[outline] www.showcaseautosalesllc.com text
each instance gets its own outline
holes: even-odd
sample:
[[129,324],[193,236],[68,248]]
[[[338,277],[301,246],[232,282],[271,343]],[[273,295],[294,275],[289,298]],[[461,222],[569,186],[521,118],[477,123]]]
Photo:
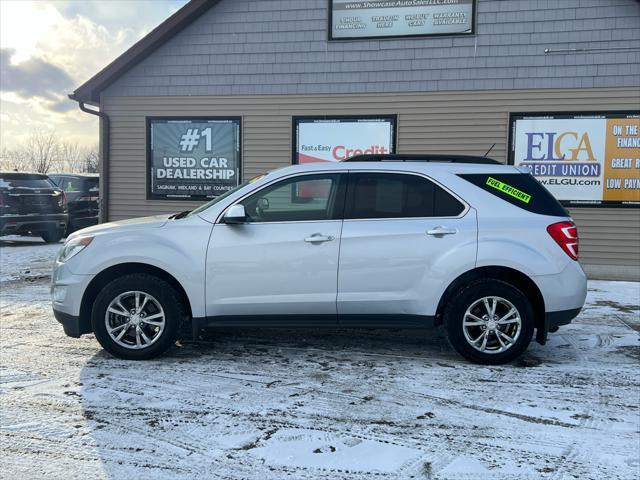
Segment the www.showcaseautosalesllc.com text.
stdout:
[[176,179],[199,180],[231,180],[235,175],[235,170],[229,167],[229,162],[227,158],[217,157],[207,157],[197,160],[192,157],[163,157],[162,164],[164,168],[156,168],[155,174],[157,179]]

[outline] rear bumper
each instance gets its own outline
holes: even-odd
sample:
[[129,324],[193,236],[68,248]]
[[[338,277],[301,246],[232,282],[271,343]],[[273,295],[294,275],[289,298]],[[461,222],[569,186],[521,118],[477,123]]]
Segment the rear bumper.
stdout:
[[545,310],[544,324],[536,331],[536,341],[541,344],[545,344],[549,330],[555,331],[559,326],[568,324],[579,314],[585,303],[587,292],[587,278],[582,268],[578,262],[572,261],[567,264],[564,270],[557,274],[536,276],[532,277],[539,288],[544,300]]
[[99,224],[99,216],[89,216],[75,215],[72,213],[69,217],[69,230],[74,231],[82,229],[91,226]]
[[585,302],[587,293],[587,278],[580,264],[575,261],[570,261],[561,272],[554,274],[534,276],[532,278],[538,287],[543,297],[546,312],[552,312],[578,309],[582,308]]
[[93,332],[92,330],[90,322],[81,320],[80,317],[76,316],[54,309],[52,310],[57,321],[62,324],[64,332],[67,336],[77,338],[84,334]]
[[560,326],[570,324],[573,319],[577,317],[582,309],[580,308],[577,308],[568,310],[552,312],[547,312],[545,316],[545,322],[547,326],[547,330],[552,330]]
[[64,230],[67,225],[69,216],[65,213],[59,214],[33,215],[8,215],[0,216],[0,235],[21,234],[31,232],[41,232],[58,229]]
[[556,331],[558,327],[569,324],[579,314],[582,309],[582,307],[566,310],[550,312],[546,312],[544,320],[544,325],[542,328],[538,328],[536,332],[536,341],[542,345],[546,344],[548,333]]

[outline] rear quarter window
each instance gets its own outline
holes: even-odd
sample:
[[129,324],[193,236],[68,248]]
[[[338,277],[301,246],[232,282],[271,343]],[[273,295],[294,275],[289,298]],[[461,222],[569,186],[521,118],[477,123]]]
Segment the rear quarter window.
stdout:
[[86,183],[86,187],[89,192],[98,192],[99,190],[99,179],[97,178],[88,178]]
[[521,173],[499,174],[492,173],[488,174],[462,174],[458,176],[493,195],[515,206],[530,212],[543,215],[566,217],[570,215],[545,187],[529,174]]

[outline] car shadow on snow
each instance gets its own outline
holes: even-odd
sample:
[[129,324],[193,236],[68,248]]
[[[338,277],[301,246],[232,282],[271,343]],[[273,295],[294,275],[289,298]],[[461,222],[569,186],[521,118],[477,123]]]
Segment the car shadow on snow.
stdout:
[[[141,472],[152,478],[192,478],[197,475],[242,478],[280,478],[286,474],[299,478],[336,478],[340,469],[318,469],[316,463],[288,465],[289,460],[273,459],[271,449],[287,449],[274,443],[300,436],[303,450],[309,448],[309,452],[332,452],[335,442],[362,442],[362,434],[351,435],[352,430],[387,428],[396,433],[366,440],[388,447],[396,441],[408,445],[415,441],[408,428],[419,418],[432,418],[421,405],[426,400],[447,403],[446,392],[437,391],[448,384],[465,383],[465,379],[492,375],[486,367],[470,364],[450,348],[441,330],[244,329],[227,328],[208,331],[200,340],[174,347],[162,357],[149,361],[123,361],[100,351],[89,359],[81,372],[80,398],[84,415],[91,430],[91,436],[108,478],[140,478]],[[535,355],[526,353],[521,366],[535,366],[540,362]],[[367,478],[376,472],[363,468],[354,478]],[[501,384],[486,383],[482,388],[489,394]],[[418,446],[402,454],[420,455]],[[386,472],[403,476],[400,470]],[[326,446],[320,439],[328,437]]]

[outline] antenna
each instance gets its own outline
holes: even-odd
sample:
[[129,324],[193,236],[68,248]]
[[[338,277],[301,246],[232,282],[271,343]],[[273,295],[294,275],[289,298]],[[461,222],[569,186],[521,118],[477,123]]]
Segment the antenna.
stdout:
[[483,157],[486,158],[487,156],[495,146],[496,144],[495,142],[487,151],[484,155]]

